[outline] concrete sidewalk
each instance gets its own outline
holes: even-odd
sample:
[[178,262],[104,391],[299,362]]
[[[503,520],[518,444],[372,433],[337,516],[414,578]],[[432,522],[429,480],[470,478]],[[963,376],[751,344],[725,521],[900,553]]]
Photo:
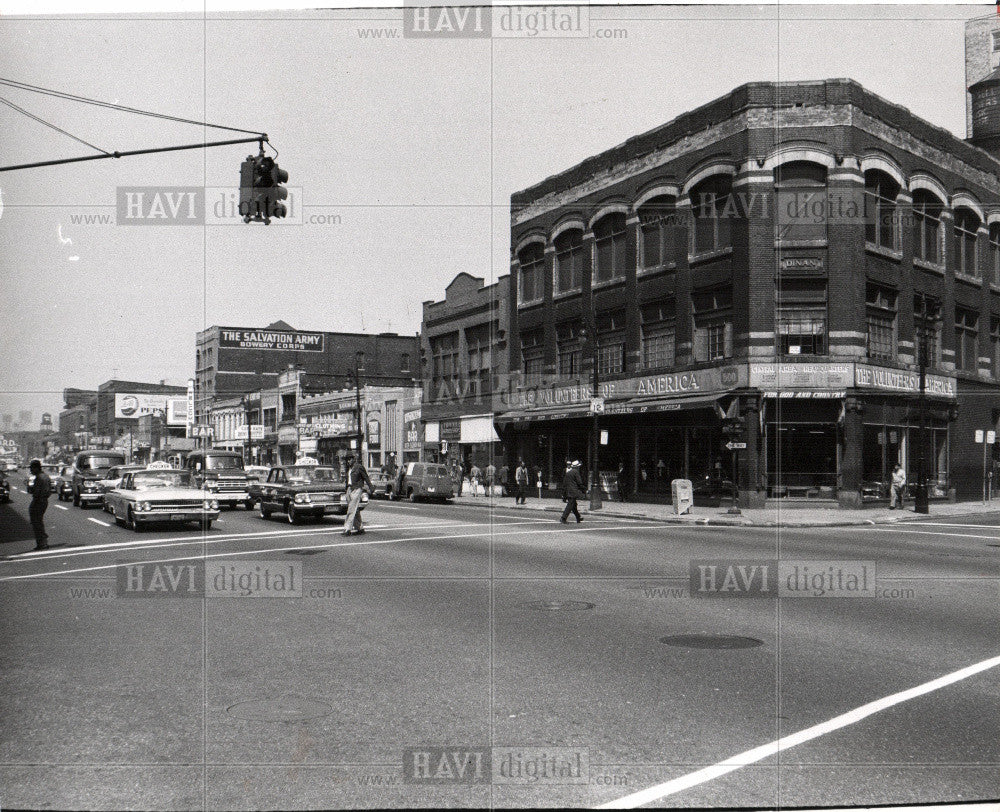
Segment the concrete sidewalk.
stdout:
[[[893,510],[881,505],[856,510],[836,508],[779,505],[774,507],[742,509],[740,516],[728,514],[728,507],[695,507],[686,515],[674,515],[672,505],[628,502],[604,502],[601,510],[593,513],[600,516],[645,519],[669,523],[734,526],[784,527],[850,526],[884,524],[944,518],[951,516],[1000,514],[1000,498],[994,498],[990,503],[974,502],[931,502],[929,515],[914,514],[912,500],[904,507]],[[554,512],[560,514],[564,506],[560,499],[529,496],[525,505],[515,506],[513,496],[493,497],[462,495],[453,499],[453,505],[483,506],[489,504],[499,509]],[[579,508],[584,518],[589,512],[589,502],[580,499]]]

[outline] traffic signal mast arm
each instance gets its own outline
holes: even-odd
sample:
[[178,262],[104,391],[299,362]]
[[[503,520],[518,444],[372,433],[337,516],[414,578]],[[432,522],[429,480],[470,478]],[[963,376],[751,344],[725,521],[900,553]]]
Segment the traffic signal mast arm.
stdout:
[[262,143],[268,140],[266,134],[257,137],[213,142],[205,142],[178,146],[154,148],[141,150],[121,151],[71,158],[0,167],[0,172],[66,164],[79,162],[167,152],[198,149],[247,143]]

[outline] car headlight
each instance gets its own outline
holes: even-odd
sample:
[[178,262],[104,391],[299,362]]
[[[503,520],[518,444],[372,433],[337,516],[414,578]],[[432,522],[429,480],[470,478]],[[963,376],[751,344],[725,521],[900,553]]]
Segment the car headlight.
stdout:
[[214,492],[218,490],[219,487],[217,482],[211,481],[206,483],[207,490]]
[[294,497],[294,502],[301,504],[309,501],[308,494],[296,494]]
[[210,509],[215,510],[219,509],[219,505],[218,501],[214,499],[210,501]]
[[139,503],[138,507],[140,511],[151,511],[151,504],[147,501]]
[[211,502],[207,500],[206,499],[203,503],[203,509],[207,510],[211,508]]

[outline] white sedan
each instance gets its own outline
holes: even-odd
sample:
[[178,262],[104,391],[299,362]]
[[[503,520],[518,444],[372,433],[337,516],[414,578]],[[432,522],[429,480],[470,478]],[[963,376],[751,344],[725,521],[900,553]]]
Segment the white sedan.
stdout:
[[188,471],[175,469],[137,471],[125,474],[119,486],[105,494],[105,500],[118,525],[137,531],[152,523],[183,523],[196,522],[204,529],[210,529],[212,522],[219,517],[219,507],[214,495],[195,487]]

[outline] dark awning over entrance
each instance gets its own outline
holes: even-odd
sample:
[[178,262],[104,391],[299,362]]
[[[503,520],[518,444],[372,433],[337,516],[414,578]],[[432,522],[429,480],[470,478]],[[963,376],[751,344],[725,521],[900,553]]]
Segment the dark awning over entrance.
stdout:
[[[724,393],[682,396],[672,398],[656,397],[633,398],[628,400],[606,402],[603,415],[608,416],[664,412],[691,409],[709,409],[714,408],[718,400]],[[590,407],[588,403],[575,405],[571,407],[555,407],[544,409],[513,411],[496,415],[495,424],[502,425],[573,418],[590,417]]]

